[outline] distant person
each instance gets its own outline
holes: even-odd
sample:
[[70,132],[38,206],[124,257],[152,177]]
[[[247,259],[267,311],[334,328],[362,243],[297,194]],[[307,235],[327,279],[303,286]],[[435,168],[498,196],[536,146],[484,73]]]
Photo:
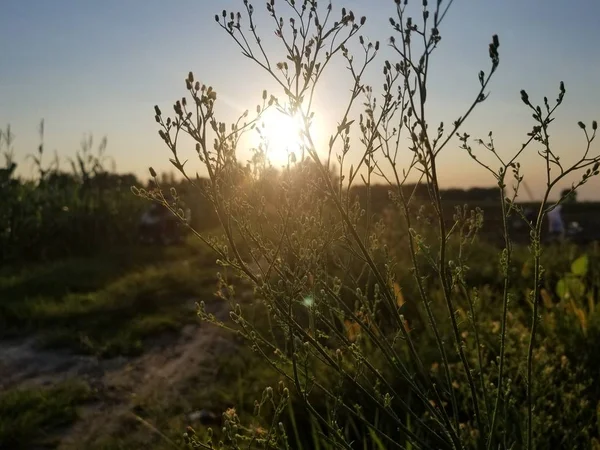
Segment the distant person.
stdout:
[[563,238],[565,233],[565,226],[562,215],[562,205],[558,205],[547,214],[548,219],[549,233],[551,238]]

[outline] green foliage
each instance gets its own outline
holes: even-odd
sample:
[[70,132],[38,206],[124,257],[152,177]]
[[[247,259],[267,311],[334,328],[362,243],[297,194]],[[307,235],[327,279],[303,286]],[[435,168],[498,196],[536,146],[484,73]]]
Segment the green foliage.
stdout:
[[[577,315],[549,291],[551,297],[542,310],[543,329],[539,347],[534,354],[536,365],[536,427],[540,430],[535,437],[540,448],[558,448],[568,445],[584,448],[598,435],[596,408],[600,394],[600,386],[595,375],[600,369],[600,358],[595,350],[600,334],[600,317],[596,310],[590,315],[587,335],[582,332]],[[109,316],[117,329],[129,326],[140,340],[151,332],[153,336],[182,323],[170,320],[178,304],[170,300],[182,293],[178,283],[196,290],[199,280],[207,280],[204,298],[211,295],[211,269],[187,271],[173,261],[196,254],[194,249],[162,249],[163,255],[148,253],[146,249],[131,249],[126,252],[108,255],[105,260],[79,260],[57,264],[55,271],[39,269],[3,277],[3,298],[12,292],[34,296],[47,291],[61,301],[69,290],[79,298],[90,292],[131,292],[118,298],[123,301],[156,291],[164,293],[165,308],[157,313],[138,303],[129,323],[120,321],[122,309],[110,310],[101,305],[98,312]],[[133,406],[134,412],[155,427],[154,431],[134,420],[124,420],[110,436],[99,437],[84,447],[92,449],[135,448],[169,449],[176,448],[158,433],[163,434],[178,445],[183,445],[182,431],[188,425],[186,414],[201,408],[218,413],[234,406],[240,422],[248,433],[263,433],[271,427],[271,410],[265,406],[257,417],[254,413],[254,401],[262,398],[264,386],[272,386],[275,392],[282,377],[265,363],[262,356],[236,344],[231,351],[219,355],[203,369],[213,374],[211,381],[190,379],[180,390],[165,389],[148,398],[138,399]],[[491,368],[497,368],[495,357],[499,351],[499,334],[502,304],[498,299],[498,283],[473,290],[474,310],[477,321],[485,372],[484,384],[494,383]],[[301,396],[291,389],[289,405],[278,419],[284,426],[292,448],[338,448],[326,439],[327,429],[307,412]],[[509,316],[506,349],[506,370],[510,373],[522,373],[524,361],[519,357],[527,348],[527,307],[514,305]],[[355,441],[356,448],[386,448],[384,443],[377,443],[377,433],[362,428],[354,421],[340,418],[344,436]],[[456,376],[455,391],[465,417],[471,412],[468,381],[454,361],[451,367]],[[243,314],[264,334],[271,333],[264,306],[242,302]],[[422,335],[418,341],[425,362],[434,376],[439,375],[441,368],[437,359],[435,341]],[[511,400],[505,413],[508,418],[516,417],[526,395],[519,377],[509,382]],[[470,272],[474,280],[486,280],[484,275],[499,270],[499,260],[481,258]],[[554,258],[556,270],[568,270],[579,257],[562,248],[545,256]],[[97,340],[97,347],[93,349],[81,345],[70,330],[66,335],[64,344],[85,352],[97,350],[111,340],[110,335]],[[588,249],[588,275],[585,279],[586,290],[591,290],[600,280],[592,275],[598,267],[593,249]],[[322,397],[311,399],[311,404],[324,418],[333,414],[335,404]],[[471,364],[478,363],[472,328],[466,327],[465,339]],[[205,442],[208,435],[207,426],[193,424],[197,440]],[[469,306],[461,303],[458,308],[461,321],[470,324]],[[132,343],[118,346],[113,342],[109,353],[132,352]],[[475,432],[472,423],[467,420],[461,423],[465,441]],[[325,370],[316,369],[320,382],[335,386],[336,377],[325,377]],[[78,329],[100,336],[93,323],[81,321]],[[476,254],[491,252],[488,244],[476,243],[470,250]],[[150,281],[171,270],[177,280],[164,284],[164,280]],[[341,395],[360,401],[351,385],[344,387]],[[223,437],[218,426],[212,434],[215,443]],[[372,351],[369,360],[376,364],[382,364],[378,355]],[[192,317],[186,309],[178,319],[185,321]],[[518,428],[510,428],[506,439],[520,432]],[[443,304],[436,303],[436,314],[443,314]],[[404,399],[416,408],[419,404],[408,396]],[[410,301],[409,289],[403,288],[405,300]],[[399,379],[395,390],[407,389]],[[157,267],[144,268],[149,259]],[[47,398],[57,396],[59,391],[50,391]],[[198,268],[206,266],[206,261],[197,261]],[[56,329],[61,329],[64,322],[55,322]],[[124,265],[112,267],[118,260]],[[23,410],[34,409],[29,403]],[[369,409],[366,400],[362,408]],[[129,262],[122,262],[127,254]],[[52,284],[53,279],[63,281]],[[117,290],[114,285],[125,286]]]
[[588,254],[584,254],[572,262],[571,269],[572,274],[576,276],[583,277],[588,273],[589,259],[587,255]]
[[106,356],[138,354],[142,351],[144,339],[166,332],[179,330],[183,325],[193,320],[194,301],[212,298],[216,280],[211,269],[215,265],[192,247],[176,249],[163,249],[162,256],[159,250],[130,247],[119,252],[109,252],[102,257],[67,260],[41,265],[36,269],[30,266],[21,271],[7,270],[0,277],[0,322],[2,335],[21,335],[34,332],[41,334],[41,341],[45,346],[70,348],[79,352]]
[[55,444],[53,433],[61,427],[67,426],[77,418],[77,407],[92,398],[93,394],[89,386],[83,382],[75,380],[71,380],[49,387],[33,387],[26,389],[14,389],[6,391],[0,393],[0,448],[31,449]]
[[144,203],[130,194],[130,187],[139,181],[132,175],[119,175],[105,167],[107,160],[105,153],[107,142],[104,138],[94,154],[92,135],[82,141],[81,148],[71,162],[72,173],[60,170],[58,155],[50,165],[44,165],[43,122],[40,128],[41,143],[36,154],[30,156],[37,172],[35,180],[24,180],[14,176],[17,165],[12,156],[13,137],[9,127],[0,136],[0,152],[5,153],[6,167],[0,170],[0,263],[72,256],[90,255],[108,246],[130,244],[136,237],[136,228]]

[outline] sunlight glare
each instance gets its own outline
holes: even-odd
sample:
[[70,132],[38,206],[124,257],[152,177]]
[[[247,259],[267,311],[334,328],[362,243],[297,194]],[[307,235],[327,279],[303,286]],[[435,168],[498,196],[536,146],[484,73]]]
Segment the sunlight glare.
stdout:
[[287,165],[289,157],[293,153],[298,161],[300,159],[302,150],[302,139],[300,132],[303,127],[303,122],[301,116],[297,116],[291,117],[277,110],[273,109],[264,113],[261,121],[260,132],[267,146],[267,157],[271,164],[278,167]]

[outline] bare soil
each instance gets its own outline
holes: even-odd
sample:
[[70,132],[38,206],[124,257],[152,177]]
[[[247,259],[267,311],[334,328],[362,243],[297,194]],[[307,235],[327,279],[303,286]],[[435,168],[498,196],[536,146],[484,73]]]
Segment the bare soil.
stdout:
[[[99,436],[108,436],[122,428],[124,423],[142,419],[136,414],[136,406],[160,392],[164,397],[179,390],[192,379],[195,384],[212,381],[216,375],[215,359],[232,350],[237,345],[230,334],[215,326],[199,323],[185,326],[178,335],[162,336],[147,345],[148,350],[139,357],[132,358],[120,357],[102,360],[92,356],[83,356],[57,350],[38,349],[34,337],[26,340],[0,342],[0,391],[17,386],[50,385],[74,377],[86,380],[96,393],[96,400],[82,409],[79,420],[71,427],[60,433],[58,449],[84,449]],[[222,320],[227,316],[227,306],[217,301],[211,308],[216,317]]]

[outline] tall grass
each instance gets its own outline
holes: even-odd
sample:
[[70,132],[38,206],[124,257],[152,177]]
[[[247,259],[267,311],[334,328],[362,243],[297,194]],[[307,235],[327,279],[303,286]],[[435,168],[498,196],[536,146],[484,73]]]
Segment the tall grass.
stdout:
[[133,175],[119,175],[106,165],[109,161],[105,155],[107,142],[104,138],[94,152],[92,135],[84,139],[74,159],[70,161],[71,172],[61,170],[58,154],[49,164],[45,162],[44,129],[42,120],[40,127],[40,145],[35,153],[27,156],[33,164],[35,175],[31,180],[16,176],[17,163],[15,162],[13,149],[14,137],[9,126],[0,136],[0,150],[5,156],[5,167],[0,170],[0,182],[3,194],[0,198],[0,261],[32,260],[89,254],[110,246],[132,242],[135,237],[137,221],[145,204],[130,195],[130,186],[140,182]]

